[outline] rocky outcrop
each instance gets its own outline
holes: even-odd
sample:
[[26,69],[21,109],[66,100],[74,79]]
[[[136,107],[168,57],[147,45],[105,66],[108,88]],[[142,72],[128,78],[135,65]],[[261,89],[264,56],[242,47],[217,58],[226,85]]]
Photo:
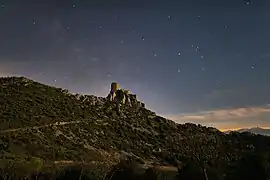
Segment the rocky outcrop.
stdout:
[[120,105],[125,105],[136,108],[141,108],[139,107],[145,108],[145,104],[141,102],[138,100],[136,95],[131,93],[131,91],[130,90],[120,89],[118,84],[114,82],[114,83],[111,84],[111,90],[107,97],[107,100],[114,102],[115,102]]

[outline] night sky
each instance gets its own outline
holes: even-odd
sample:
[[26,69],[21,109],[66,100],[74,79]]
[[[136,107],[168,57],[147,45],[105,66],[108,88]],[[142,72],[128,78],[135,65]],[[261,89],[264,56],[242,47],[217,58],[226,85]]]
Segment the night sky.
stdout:
[[72,92],[102,96],[107,96],[112,81],[118,82],[122,88],[130,89],[144,102],[149,109],[178,122],[191,122],[216,127],[223,130],[258,126],[263,127],[270,127],[270,0],[264,0],[181,0],[110,1],[76,1],[8,0],[4,1],[0,0],[0,76],[24,76],[43,83],[68,89]]

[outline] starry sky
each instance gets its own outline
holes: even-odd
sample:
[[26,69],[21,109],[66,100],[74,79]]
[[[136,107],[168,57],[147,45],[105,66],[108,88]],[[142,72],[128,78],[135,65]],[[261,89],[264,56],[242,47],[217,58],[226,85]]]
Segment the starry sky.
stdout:
[[222,130],[251,127],[255,126],[270,127],[270,32],[270,0],[189,0],[185,1],[173,0],[155,0],[142,1],[138,0],[98,1],[68,0],[64,1],[50,0],[0,0],[0,76],[24,76],[46,84],[68,89],[72,92],[102,96],[107,96],[112,81],[118,82],[122,88],[129,89],[145,102],[148,108],[179,123],[190,122],[216,127]]

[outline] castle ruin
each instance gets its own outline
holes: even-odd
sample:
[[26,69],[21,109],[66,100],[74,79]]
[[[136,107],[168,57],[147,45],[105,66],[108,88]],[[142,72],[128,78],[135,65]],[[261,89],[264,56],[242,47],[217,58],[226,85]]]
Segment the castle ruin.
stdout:
[[131,107],[136,107],[134,108],[143,107],[144,109],[145,105],[145,104],[137,100],[137,96],[135,94],[131,94],[131,92],[130,90],[120,89],[120,87],[118,83],[114,82],[111,85],[111,89],[109,95],[108,93],[107,99],[110,101],[115,102],[120,105],[127,105]]

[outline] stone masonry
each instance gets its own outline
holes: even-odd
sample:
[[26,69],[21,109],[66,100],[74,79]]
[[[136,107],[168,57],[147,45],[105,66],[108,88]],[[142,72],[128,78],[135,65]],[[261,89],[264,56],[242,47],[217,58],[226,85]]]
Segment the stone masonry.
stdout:
[[111,101],[115,102],[120,105],[128,105],[128,106],[136,108],[141,107],[145,108],[145,104],[137,100],[137,96],[135,94],[131,94],[131,92],[130,90],[120,89],[120,87],[117,82],[113,82],[111,85],[111,89],[110,92],[107,97],[108,100]]

